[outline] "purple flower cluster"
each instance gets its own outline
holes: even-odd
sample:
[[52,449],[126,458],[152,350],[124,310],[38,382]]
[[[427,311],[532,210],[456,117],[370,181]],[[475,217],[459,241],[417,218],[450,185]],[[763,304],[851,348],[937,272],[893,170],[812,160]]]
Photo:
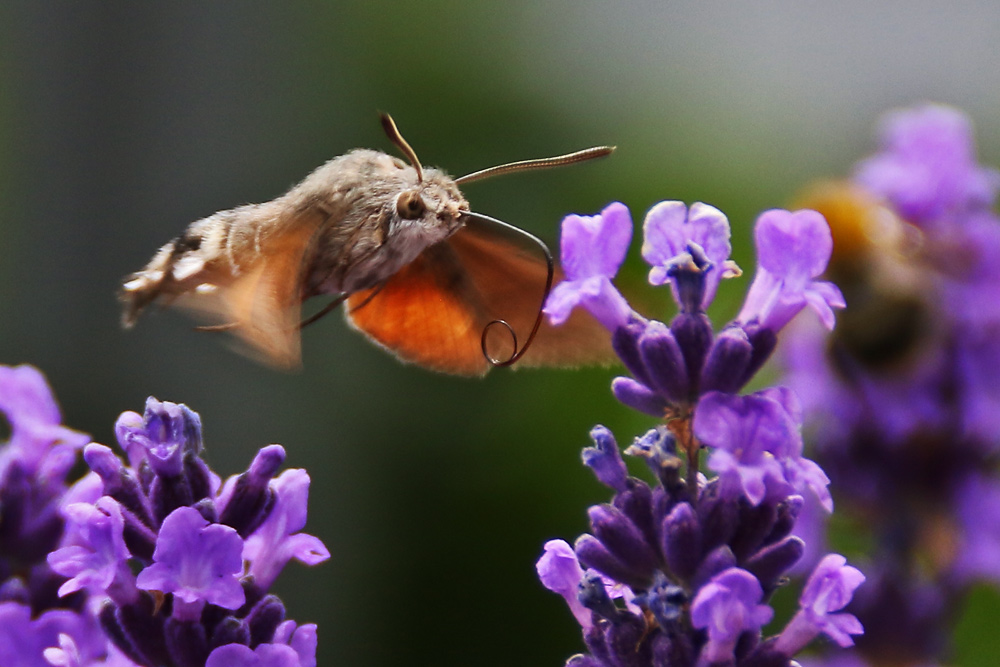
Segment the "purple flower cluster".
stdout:
[[[30,367],[0,368],[0,407],[11,426],[11,438],[0,450],[0,482],[3,584],[0,606],[0,665],[16,667],[56,666],[75,667],[150,665],[177,667],[224,667],[247,664],[262,667],[315,667],[316,627],[288,621],[283,603],[267,591],[289,559],[315,565],[330,555],[318,538],[299,532],[305,525],[309,478],[304,470],[278,471],[286,455],[278,444],[261,449],[246,472],[223,481],[203,462],[200,417],[185,406],[148,399],[144,415],[123,412],[116,425],[116,437],[127,456],[128,464],[107,447],[59,425],[59,412],[40,372]],[[91,472],[69,487],[65,478],[80,449]]]
[[75,642],[83,659],[98,659],[107,655],[108,648],[89,609],[87,596],[83,594],[58,595],[63,579],[46,562],[47,554],[58,547],[63,536],[65,523],[61,510],[70,488],[68,479],[79,452],[90,440],[87,435],[62,426],[60,410],[42,373],[30,366],[0,366],[0,425],[5,427],[6,442],[0,441],[0,665],[15,667],[47,666],[43,653],[47,648],[59,646],[61,636]]
[[993,210],[1000,173],[977,164],[970,122],[960,111],[940,105],[924,105],[890,113],[882,125],[880,150],[858,164],[851,182],[820,185],[806,196],[805,203],[823,212],[833,228],[835,252],[826,275],[840,284],[850,304],[831,339],[805,324],[794,327],[784,348],[788,383],[798,392],[815,431],[816,456],[834,481],[842,508],[855,517],[874,543],[870,581],[851,607],[868,630],[858,644],[859,658],[879,664],[925,664],[948,661],[951,619],[970,582],[983,579],[1000,585],[1000,481],[995,472],[1000,452],[1000,299],[996,288],[1000,277],[1000,220]]
[[[574,307],[582,305],[609,330],[614,349],[631,375],[614,379],[611,391],[622,403],[663,421],[625,451],[644,460],[657,480],[653,486],[629,475],[612,433],[599,425],[590,433],[595,445],[583,450],[583,461],[614,494],[611,502],[589,508],[591,532],[578,538],[573,547],[561,540],[549,541],[536,569],[544,585],[564,597],[581,627],[588,653],[572,657],[567,664],[582,667],[736,665],[743,667],[792,665],[792,657],[820,633],[845,647],[863,630],[855,617],[841,611],[865,577],[840,556],[831,553],[816,566],[800,598],[800,610],[778,635],[765,636],[762,629],[774,616],[767,602],[805,551],[803,540],[791,534],[806,499],[832,511],[826,473],[802,454],[801,407],[789,389],[769,388],[745,396],[738,393],[773,353],[779,331],[807,305],[832,329],[835,309],[844,305],[840,291],[831,283],[818,280],[830,257],[832,242],[827,222],[816,211],[767,211],[758,218],[755,233],[760,265],[738,318],[716,334],[706,312],[722,279],[741,275],[730,258],[729,223],[723,214],[711,206],[670,201],[654,205],[645,218],[643,256],[651,266],[650,283],[669,286],[680,310],[669,325],[637,314],[611,283],[631,241],[632,223],[627,207],[611,203],[599,216],[567,216],[562,227],[562,262],[567,278],[554,289],[544,310],[554,325],[565,321]],[[708,448],[707,467],[716,474],[708,480],[698,470],[701,449]]]

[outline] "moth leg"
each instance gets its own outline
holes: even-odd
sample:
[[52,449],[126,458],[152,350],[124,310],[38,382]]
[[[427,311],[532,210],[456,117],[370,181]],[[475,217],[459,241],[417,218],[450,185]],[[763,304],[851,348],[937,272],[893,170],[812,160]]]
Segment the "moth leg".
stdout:
[[231,323],[226,323],[214,325],[202,325],[194,327],[195,331],[206,332],[217,332],[230,331],[240,327],[240,322],[229,322]]
[[345,293],[336,297],[328,304],[318,312],[302,321],[297,328],[302,329],[311,324],[319,320],[323,317],[331,312],[343,303],[349,295]]
[[378,295],[382,290],[385,287],[386,281],[381,282],[356,306],[351,307],[351,312],[357,311],[370,303],[374,297]]

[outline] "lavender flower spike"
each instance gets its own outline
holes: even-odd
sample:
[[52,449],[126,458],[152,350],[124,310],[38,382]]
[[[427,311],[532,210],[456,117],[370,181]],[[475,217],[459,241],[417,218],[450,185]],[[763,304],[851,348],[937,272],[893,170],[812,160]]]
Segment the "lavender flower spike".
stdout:
[[[614,494],[610,502],[589,507],[590,531],[576,538],[573,548],[559,539],[548,542],[536,568],[544,586],[564,597],[580,624],[588,653],[569,658],[569,667],[792,667],[794,654],[777,651],[778,636],[762,632],[774,614],[767,601],[802,557],[807,545],[793,533],[809,492],[829,511],[833,509],[825,471],[802,455],[802,408],[790,390],[771,387],[746,396],[737,394],[775,350],[778,329],[807,304],[814,306],[832,327],[832,308],[844,305],[838,289],[814,279],[825,267],[833,247],[825,219],[812,211],[771,211],[761,216],[757,229],[761,266],[741,318],[716,334],[706,310],[721,279],[739,271],[729,260],[729,226],[724,214],[709,206],[668,201],[655,205],[646,217],[643,256],[652,266],[650,283],[670,284],[681,311],[667,324],[632,313],[611,332],[612,346],[632,376],[614,378],[611,389],[618,401],[656,418],[659,423],[624,453],[644,459],[655,476],[655,487],[629,474],[610,430],[598,425],[590,434],[595,446],[583,449],[582,460]],[[847,615],[827,613],[840,608],[823,589],[803,596],[803,606],[812,612],[809,639],[822,631],[840,638],[860,631]],[[604,247],[565,239],[563,249],[572,248],[595,266],[604,266]],[[708,451],[708,468],[719,474],[709,479],[700,471],[702,455]],[[574,286],[571,307],[585,298]]]
[[632,236],[632,220],[626,205],[616,202],[606,206],[598,216],[569,215],[562,221],[561,246],[561,263],[567,278],[553,289],[547,300],[543,310],[553,325],[563,324],[577,305],[582,305],[606,328],[612,332],[627,323],[633,311],[611,282],[624,260]]
[[776,209],[762,213],[756,223],[755,234],[758,256],[758,269],[738,318],[738,322],[747,323],[755,321],[763,328],[776,332],[783,328],[807,304],[817,313],[823,324],[830,330],[834,325],[834,308],[842,308],[846,305],[840,291],[833,283],[813,280],[825,270],[832,251],[832,236],[828,225],[822,215],[812,210],[788,211]]

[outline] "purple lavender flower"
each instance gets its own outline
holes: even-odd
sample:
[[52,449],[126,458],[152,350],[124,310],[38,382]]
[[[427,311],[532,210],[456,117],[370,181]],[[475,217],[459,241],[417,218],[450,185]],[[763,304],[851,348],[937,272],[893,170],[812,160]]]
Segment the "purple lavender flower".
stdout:
[[271,584],[289,560],[295,559],[307,565],[314,565],[329,558],[329,552],[318,538],[299,532],[306,524],[306,509],[310,479],[305,470],[286,470],[271,483],[275,499],[274,506],[268,516],[245,542],[243,556],[251,565],[249,572],[259,586],[267,587]]
[[546,588],[562,596],[569,606],[571,611],[584,630],[588,630],[592,625],[592,613],[578,600],[578,587],[585,573],[572,547],[563,540],[551,540],[544,545],[544,553],[537,563],[536,568],[539,579]]
[[[693,309],[705,309],[712,301],[721,278],[739,276],[739,267],[728,259],[731,250],[729,222],[723,213],[716,208],[699,202],[692,205],[690,210],[680,201],[664,201],[652,207],[645,218],[644,231],[643,257],[652,267],[648,281],[654,285],[670,284],[675,301],[679,304],[690,302]],[[692,271],[706,274],[704,280],[691,281],[701,284],[693,295],[682,295],[682,285],[674,277]]]
[[1000,218],[992,211],[1000,181],[1000,172],[977,164],[970,120],[957,110],[939,105],[923,105],[887,114],[880,131],[880,150],[857,165],[852,184],[830,184],[814,190],[803,203],[825,214],[833,229],[835,255],[824,275],[840,284],[850,305],[831,338],[803,322],[790,328],[784,357],[787,382],[802,396],[804,412],[814,428],[815,456],[839,493],[838,506],[864,517],[857,524],[875,546],[867,569],[869,580],[849,608],[867,630],[855,649],[858,659],[903,664],[946,663],[950,657],[949,635],[955,615],[972,581],[1000,582],[994,547],[1000,543],[1000,496],[995,464],[1000,456],[1000,385],[993,370],[1000,359],[1000,303],[996,292],[1000,269]]
[[[808,304],[832,327],[832,309],[844,305],[836,286],[816,280],[832,250],[823,218],[814,212],[767,212],[758,221],[758,252],[769,264],[760,268],[741,317],[716,335],[705,312],[722,278],[740,275],[729,259],[729,227],[724,215],[708,205],[661,202],[647,214],[643,255],[652,266],[650,283],[670,285],[680,312],[669,325],[642,317],[626,306],[615,310],[623,315],[605,319],[615,349],[632,376],[615,378],[611,390],[622,403],[664,420],[625,451],[645,460],[658,481],[654,487],[629,475],[612,433],[599,425],[590,433],[595,446],[583,449],[582,460],[614,494],[611,502],[589,508],[590,532],[579,537],[572,548],[560,539],[548,542],[536,568],[544,586],[564,597],[581,627],[588,654],[572,657],[567,664],[579,667],[734,665],[741,667],[787,666],[805,643],[764,636],[764,628],[774,614],[766,602],[804,553],[803,541],[791,534],[807,495],[832,511],[825,472],[802,455],[801,408],[789,390],[774,387],[744,397],[737,394],[773,352],[779,330]],[[608,285],[623,255],[621,223],[627,216],[615,205],[614,224],[602,224],[608,209],[593,222],[587,244],[577,242],[577,215],[565,221],[572,240],[563,242],[580,266],[614,266],[600,272],[603,299],[617,304],[622,297]],[[832,593],[811,590],[803,599],[815,627],[830,634],[856,631],[833,604],[820,609]],[[555,325],[564,320],[570,308],[584,300],[572,273],[569,282],[556,287],[576,296],[551,298],[546,310]],[[701,448],[709,448],[708,466],[719,475],[708,480],[698,472]],[[837,588],[836,605],[849,599],[853,587]],[[606,247],[615,247],[614,262],[607,262]]]
[[[28,467],[34,472],[65,472],[66,457],[61,453],[67,449],[74,451],[90,441],[88,436],[61,425],[61,414],[57,403],[43,375],[32,366],[23,365],[18,367],[0,366],[0,412],[4,413],[11,430],[10,438],[0,456],[0,471],[6,473],[8,467],[17,464]],[[47,461],[50,458],[59,458],[58,462]]]
[[108,654],[108,643],[100,632],[83,592],[77,592],[86,582],[67,581],[66,576],[49,565],[45,557],[64,540],[68,532],[60,510],[71,496],[68,475],[78,459],[78,452],[89,440],[88,436],[61,425],[60,410],[43,375],[32,366],[0,367],[0,413],[10,428],[9,439],[0,443],[0,665],[15,667],[47,667],[46,649],[68,642],[75,646],[74,655],[87,664],[103,659]]
[[[58,512],[58,502],[67,489],[67,474],[77,459],[77,453],[89,440],[88,436],[62,426],[59,408],[42,374],[35,368],[25,365],[16,367],[0,366],[0,410],[10,427],[10,439],[0,447],[0,509],[0,558],[40,561],[58,540],[63,528]],[[0,578],[7,575],[0,571]]]
[[855,181],[888,200],[904,218],[922,227],[945,224],[954,216],[963,216],[972,211],[993,206],[1000,183],[1000,174],[994,169],[981,167],[976,161],[971,124],[966,116],[956,109],[942,105],[929,104],[890,113],[884,118],[880,132],[881,151],[860,163],[856,168]]
[[[802,506],[801,495],[773,493],[754,504],[746,497],[722,494],[722,479],[700,480],[694,499],[680,475],[681,462],[667,451],[673,440],[659,429],[628,450],[654,464],[661,482],[653,488],[630,476],[609,504],[590,508],[591,532],[578,538],[573,548],[559,539],[548,542],[536,568],[544,586],[563,596],[581,627],[590,654],[578,665],[611,666],[620,664],[685,666],[730,661],[737,665],[787,664],[803,646],[777,645],[778,637],[763,638],[761,634],[773,613],[766,600],[786,579],[786,574],[803,554],[803,542],[790,534]],[[817,600],[835,599],[829,592],[810,589],[803,598],[812,611],[819,608]],[[595,444],[606,450],[609,439],[606,433],[595,428]],[[849,598],[853,587],[839,589],[838,603]],[[823,613],[841,609],[830,603]],[[602,480],[618,480],[618,475],[604,475]],[[613,602],[620,595],[624,604]],[[626,476],[623,461],[617,461]]]
[[800,609],[778,639],[775,646],[778,650],[794,654],[820,633],[826,634],[841,647],[853,646],[854,642],[851,636],[864,633],[861,624],[854,615],[844,612],[838,613],[851,601],[854,591],[866,578],[857,568],[846,565],[846,558],[837,554],[829,554],[821,560],[807,582],[800,600]]
[[[693,627],[706,630],[707,642],[702,652],[702,659],[706,664],[728,663],[734,660],[737,641],[744,632],[755,634],[773,618],[773,609],[760,603],[763,597],[763,591],[757,578],[751,573],[736,567],[731,567],[712,577],[710,581],[699,590],[691,605],[691,618]],[[793,656],[797,649],[786,654]]]
[[[814,211],[767,211],[759,217],[755,233],[761,264],[739,317],[716,335],[705,312],[721,279],[740,275],[739,269],[729,260],[730,234],[727,218],[715,208],[697,202],[688,209],[683,203],[667,201],[654,205],[645,218],[643,256],[652,266],[650,282],[669,285],[681,311],[669,325],[646,319],[624,306],[617,311],[624,314],[610,325],[613,347],[632,376],[615,378],[611,390],[621,402],[646,414],[689,425],[695,406],[707,396],[719,393],[733,396],[751,379],[773,352],[778,333],[793,316],[809,304],[829,328],[833,326],[833,308],[843,307],[843,297],[832,283],[814,280],[825,268],[833,246],[824,218]],[[568,217],[564,222],[563,255],[572,256],[576,266],[606,267],[600,274],[604,293],[614,292],[616,304],[622,297],[609,283],[625,254],[627,209],[616,203],[594,218]],[[819,494],[823,506],[830,507],[825,475],[815,464],[801,457],[801,441],[775,466],[772,452],[759,451],[753,464],[737,467],[719,448],[714,460],[716,465],[724,465],[756,489],[752,497],[759,499],[764,477],[779,479],[799,490]],[[545,308],[555,326],[565,319],[577,300],[551,297]],[[698,452],[690,427],[674,429],[681,449],[691,462]],[[555,291],[566,290],[578,295],[577,280],[572,278],[557,286]],[[588,220],[586,242],[579,242],[581,220]],[[785,428],[786,434],[797,433],[797,422]]]
[[699,404],[693,425],[695,434],[703,443],[715,447],[708,461],[708,467],[718,473],[726,494],[730,488],[743,495],[753,504],[758,504],[768,493],[781,496],[792,492],[804,495],[811,492],[828,511],[832,511],[832,502],[827,487],[830,481],[817,464],[801,457],[802,441],[799,432],[800,424],[775,396],[785,393],[767,390],[744,396],[736,396],[715,392],[705,395]]
[[[200,417],[185,406],[148,399],[144,416],[126,411],[115,428],[121,446],[127,450],[131,465],[126,465],[109,448],[95,443],[87,446],[83,456],[93,472],[80,483],[86,487],[63,510],[70,527],[65,544],[48,556],[53,569],[71,578],[63,586],[63,593],[86,588],[99,609],[96,619],[116,647],[134,663],[187,667],[233,664],[315,666],[315,626],[300,626],[285,620],[284,604],[266,591],[287,561],[294,557],[314,565],[330,556],[320,540],[299,532],[305,525],[309,477],[301,470],[278,471],[286,455],[277,444],[262,448],[247,471],[222,483],[201,458],[202,446]],[[75,660],[73,646],[62,641],[49,655],[65,662]],[[103,495],[86,503],[95,477],[99,479]]]
[[238,579],[243,569],[242,558],[243,542],[236,530],[226,525],[209,523],[194,507],[182,507],[175,510],[164,519],[158,534],[152,564],[146,567],[137,578],[136,585],[139,589],[173,595],[177,605],[177,599],[187,603],[203,602],[231,610],[237,609],[244,604],[246,598]]
[[[681,311],[669,325],[645,319],[631,310],[609,283],[624,254],[622,241],[628,218],[621,205],[614,205],[614,215],[591,225],[593,231],[584,244],[577,241],[580,216],[570,216],[564,223],[563,255],[573,254],[577,266],[614,266],[599,273],[604,302],[615,303],[616,318],[602,318],[611,332],[613,346],[632,376],[616,379],[611,388],[618,399],[631,407],[657,417],[684,414],[707,391],[739,392],[773,352],[777,334],[793,315],[809,304],[829,327],[833,325],[832,308],[843,307],[843,299],[834,285],[813,279],[824,269],[831,250],[830,236],[822,217],[812,211],[768,211],[758,221],[756,236],[762,263],[739,318],[716,336],[705,313],[721,278],[739,276],[739,269],[729,259],[729,223],[720,211],[704,204],[694,204],[689,211],[681,202],[660,202],[646,216],[643,255],[653,266],[649,279],[655,284],[669,283]],[[582,300],[577,278],[557,285],[545,308],[553,324],[564,322],[571,308]]]
[[60,637],[67,637],[64,642],[72,642],[81,661],[96,661],[106,655],[107,643],[92,616],[67,609],[50,609],[34,616],[27,605],[14,602],[0,602],[0,663],[6,667],[49,667],[49,663],[44,656],[46,648],[60,646]]
[[553,324],[562,324],[577,305],[583,305],[599,322],[612,331],[629,321],[631,309],[611,282],[623,261],[631,239],[632,225],[628,209],[621,203],[612,203],[596,216],[571,215],[564,220],[561,247],[561,263],[567,278],[553,289],[545,305],[544,311]]
[[829,227],[822,215],[815,211],[803,210],[793,213],[781,210],[771,210],[762,214],[758,220],[755,231],[758,253],[758,270],[737,320],[746,322],[757,321],[761,327],[775,331],[781,330],[806,304],[815,310],[826,328],[832,329],[834,325],[833,308],[842,308],[846,305],[840,291],[833,283],[813,280],[825,270],[832,251],[832,238]]
[[65,596],[84,588],[94,591],[104,591],[110,588],[116,577],[128,578],[127,561],[130,556],[124,540],[124,521],[120,505],[110,497],[103,496],[94,503],[73,503],[66,506],[64,512],[71,526],[76,528],[75,535],[68,540],[71,544],[49,554],[48,562],[54,571],[69,578],[59,589],[59,596]]

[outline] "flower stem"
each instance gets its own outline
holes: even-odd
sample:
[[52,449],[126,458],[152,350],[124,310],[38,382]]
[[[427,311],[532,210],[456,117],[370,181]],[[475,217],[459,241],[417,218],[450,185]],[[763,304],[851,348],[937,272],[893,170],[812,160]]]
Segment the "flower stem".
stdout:
[[668,428],[673,434],[679,447],[686,454],[686,484],[689,497],[688,501],[693,507],[697,505],[699,456],[700,446],[693,433],[692,426],[693,414],[689,407],[688,409],[674,416],[668,416],[666,424]]

